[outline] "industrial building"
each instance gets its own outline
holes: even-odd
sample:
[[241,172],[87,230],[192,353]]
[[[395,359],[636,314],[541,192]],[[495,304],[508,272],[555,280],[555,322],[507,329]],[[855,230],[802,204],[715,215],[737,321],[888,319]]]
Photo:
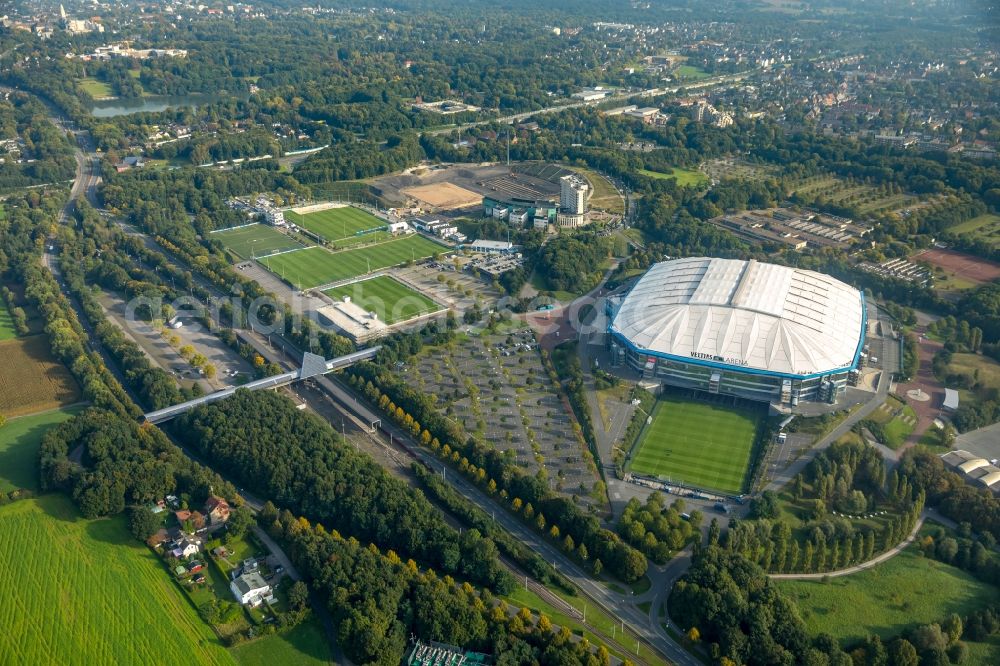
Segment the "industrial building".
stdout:
[[961,475],[971,485],[987,488],[996,494],[1000,495],[1000,468],[996,464],[996,460],[990,461],[966,450],[956,449],[941,456],[943,462],[956,473]]
[[524,199],[513,197],[503,199],[487,196],[483,200],[484,214],[489,217],[509,222],[511,211],[523,211],[525,219],[530,219],[534,222],[542,220],[546,223],[556,223],[559,206],[553,202],[545,199],[538,200]]
[[388,333],[389,327],[373,312],[368,311],[353,302],[350,297],[344,297],[343,301],[334,301],[330,304],[318,308],[316,312],[324,323],[333,327],[340,333],[356,344],[362,344],[384,336]]
[[631,367],[647,379],[669,385],[793,407],[801,401],[835,402],[846,388],[851,371],[858,367],[866,329],[866,308],[863,293],[831,277],[816,272],[751,261],[710,258],[687,258],[657,263],[642,276],[625,296],[608,300],[609,342],[614,365]]

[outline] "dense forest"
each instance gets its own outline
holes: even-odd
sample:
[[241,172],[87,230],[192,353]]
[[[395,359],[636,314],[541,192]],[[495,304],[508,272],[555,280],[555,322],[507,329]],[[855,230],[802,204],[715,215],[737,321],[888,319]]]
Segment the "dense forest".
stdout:
[[339,437],[325,421],[300,411],[286,398],[275,393],[238,391],[231,399],[196,408],[178,419],[173,430],[179,440],[252,491],[317,522],[440,570],[506,593],[514,583],[508,574],[500,568],[494,543],[469,530],[460,536],[424,498]]

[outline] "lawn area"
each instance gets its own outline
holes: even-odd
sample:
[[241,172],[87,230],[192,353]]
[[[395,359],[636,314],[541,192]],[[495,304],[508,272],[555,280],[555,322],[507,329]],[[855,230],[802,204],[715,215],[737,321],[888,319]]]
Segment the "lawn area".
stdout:
[[914,429],[917,422],[917,418],[913,409],[908,404],[886,425],[884,430],[887,440],[887,444],[890,448],[897,449],[906,441]]
[[312,232],[329,241],[334,241],[356,235],[360,233],[374,229],[385,228],[387,223],[364,210],[357,208],[346,206],[303,214],[299,214],[291,211],[286,212],[286,220]]
[[[605,644],[611,654],[620,659],[635,657],[634,653],[628,652],[624,654],[618,650],[614,649],[581,624],[579,620],[556,608],[533,592],[521,586],[503,598],[511,606],[517,608],[526,607],[536,613],[543,613],[557,626],[567,626],[574,634],[584,636],[593,643]],[[587,607],[587,618],[589,624],[608,636],[612,636],[612,625],[618,626],[618,620],[604,613],[601,609],[591,604]],[[643,663],[662,664],[666,663],[642,643],[639,656],[643,659]],[[555,592],[558,596],[578,610],[582,610],[586,603],[577,596],[569,597]],[[628,645],[634,648],[634,639],[630,635],[627,641]],[[620,631],[614,638],[620,637]]]
[[12,339],[17,336],[12,316],[6,304],[0,298],[0,341]]
[[304,246],[293,238],[270,227],[262,224],[254,225],[212,233],[210,238],[221,242],[225,247],[244,259],[248,259],[254,256],[258,257],[300,248]]
[[42,437],[48,429],[67,420],[84,409],[83,405],[70,408],[60,409],[9,420],[4,426],[0,427],[0,493],[22,488],[37,491],[38,487],[38,470],[37,459],[39,447]]
[[670,173],[667,173],[643,169],[639,170],[641,174],[654,179],[661,179],[676,178],[678,186],[687,187],[700,185],[709,182],[708,176],[697,170],[674,167]]
[[297,666],[316,666],[332,663],[332,656],[320,624],[316,617],[311,618],[286,632],[265,637],[252,642],[235,647],[231,651],[237,662],[243,666],[278,666],[295,664]]
[[616,214],[622,214],[624,210],[624,202],[622,197],[608,179],[593,170],[574,167],[572,169],[586,178],[593,187],[593,192],[589,200],[591,208],[603,210]]
[[710,74],[699,68],[691,65],[683,64],[678,67],[675,72],[678,78],[688,80],[699,80],[710,77]]
[[978,370],[979,382],[988,387],[1000,388],[1000,364],[986,356],[969,353],[955,353],[950,361],[948,373],[962,373],[973,377]]
[[373,271],[401,264],[411,260],[422,259],[437,253],[447,251],[446,247],[416,234],[412,234],[397,239],[361,248],[330,252],[325,249],[316,247],[259,259],[264,266],[297,288],[309,288],[355,277]]
[[114,96],[114,92],[108,84],[95,78],[89,77],[78,80],[78,87],[95,99],[99,99]]
[[389,276],[380,276],[325,290],[324,293],[333,298],[342,300],[345,296],[350,297],[352,301],[367,310],[376,312],[379,318],[388,325],[440,310],[443,308],[432,300]]
[[829,633],[846,646],[861,641],[868,632],[878,634],[883,640],[892,637],[913,626],[942,621],[952,612],[962,615],[995,601],[1000,590],[977,580],[957,568],[922,556],[917,546],[912,546],[899,555],[871,569],[847,576],[822,581],[778,581],[779,588],[797,604],[810,634]]
[[903,444],[912,432],[917,422],[916,414],[912,408],[896,397],[891,396],[870,416],[871,420],[881,425],[886,439],[885,444],[891,448],[896,449]]
[[125,518],[83,520],[66,496],[50,495],[0,507],[0,627],[0,653],[5,663],[47,664],[231,664],[235,661],[178,590],[154,554],[128,534]]
[[629,466],[635,472],[669,479],[708,489],[735,494],[743,492],[751,454],[758,435],[763,413],[755,409],[727,407],[666,396],[657,402],[652,413],[652,421],[641,437]]
[[983,231],[987,232],[980,235],[982,237],[989,237],[993,240],[1000,240],[994,238],[991,232],[1000,230],[1000,215],[990,214],[985,214],[970,219],[948,228],[948,233],[961,234]]

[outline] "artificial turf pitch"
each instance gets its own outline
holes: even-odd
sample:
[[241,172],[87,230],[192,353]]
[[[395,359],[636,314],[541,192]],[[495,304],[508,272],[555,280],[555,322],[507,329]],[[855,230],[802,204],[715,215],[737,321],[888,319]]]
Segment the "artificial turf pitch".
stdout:
[[652,414],[652,422],[645,430],[629,468],[636,473],[666,478],[692,486],[734,494],[743,492],[749,461],[763,416],[762,412],[746,408],[727,407],[706,403],[667,398],[663,398],[657,402]]
[[286,213],[286,219],[291,222],[320,236],[326,240],[333,241],[350,237],[362,232],[387,227],[386,222],[363,210],[348,206],[323,210],[305,214],[298,214],[290,211]]
[[260,224],[253,225],[212,233],[211,238],[218,240],[226,247],[244,259],[248,259],[254,256],[258,257],[280,252],[301,248],[304,246],[294,239],[268,226]]
[[373,311],[388,325],[440,310],[441,306],[425,296],[389,276],[380,276],[355,282],[325,290],[324,293],[336,299],[342,299],[346,296],[351,298],[352,302],[369,311]]
[[331,252],[323,248],[315,247],[258,259],[266,268],[297,288],[306,289],[356,277],[377,270],[424,258],[447,250],[448,248],[416,234],[406,236],[381,243],[360,248]]

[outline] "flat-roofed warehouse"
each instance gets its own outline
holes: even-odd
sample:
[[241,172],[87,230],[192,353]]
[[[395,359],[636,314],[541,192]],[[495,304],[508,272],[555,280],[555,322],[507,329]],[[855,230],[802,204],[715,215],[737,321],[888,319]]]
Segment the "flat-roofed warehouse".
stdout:
[[794,405],[801,401],[834,402],[846,387],[849,373],[857,367],[863,345],[866,326],[866,308],[863,293],[829,276],[811,271],[757,262],[714,258],[686,258],[654,264],[621,299],[608,301],[610,343],[614,364],[628,364],[646,377],[666,384],[761,401]]

